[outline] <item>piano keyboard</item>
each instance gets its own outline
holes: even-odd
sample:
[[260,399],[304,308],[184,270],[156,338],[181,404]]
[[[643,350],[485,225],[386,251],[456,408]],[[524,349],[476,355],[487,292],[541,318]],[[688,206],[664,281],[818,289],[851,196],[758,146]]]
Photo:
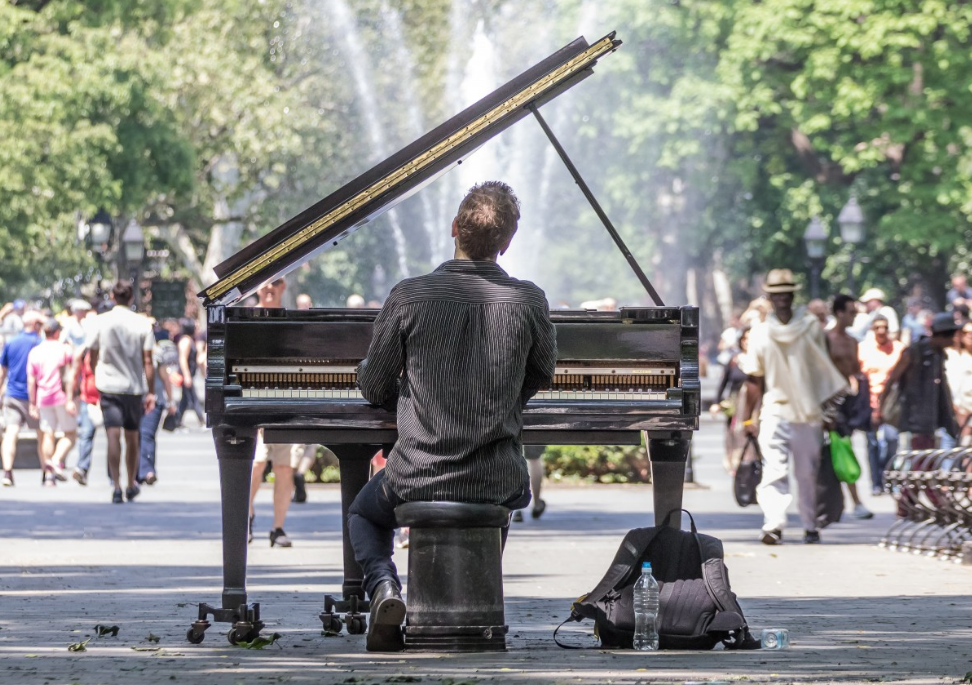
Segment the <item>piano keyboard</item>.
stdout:
[[[658,391],[620,392],[590,391],[540,391],[534,396],[533,401],[575,401],[596,402],[600,401],[613,402],[641,402],[665,399],[665,393]],[[285,399],[312,399],[366,401],[358,389],[308,389],[285,388],[243,388],[241,395],[245,398]]]

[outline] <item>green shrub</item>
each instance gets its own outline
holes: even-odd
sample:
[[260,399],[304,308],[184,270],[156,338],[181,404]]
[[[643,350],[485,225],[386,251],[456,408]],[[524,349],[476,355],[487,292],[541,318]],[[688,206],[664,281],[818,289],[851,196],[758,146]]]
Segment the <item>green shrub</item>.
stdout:
[[650,464],[645,446],[547,446],[543,456],[546,473],[551,479],[558,480],[576,478],[597,483],[650,483]]

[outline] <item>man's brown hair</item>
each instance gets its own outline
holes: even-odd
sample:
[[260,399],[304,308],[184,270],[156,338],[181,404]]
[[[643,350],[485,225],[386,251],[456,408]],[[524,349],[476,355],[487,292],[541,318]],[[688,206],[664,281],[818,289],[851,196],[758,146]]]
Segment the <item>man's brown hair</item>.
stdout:
[[456,218],[457,228],[457,238],[459,246],[468,257],[474,260],[490,259],[494,258],[515,233],[520,215],[518,199],[511,188],[506,184],[499,181],[488,181],[472,187],[459,206]]

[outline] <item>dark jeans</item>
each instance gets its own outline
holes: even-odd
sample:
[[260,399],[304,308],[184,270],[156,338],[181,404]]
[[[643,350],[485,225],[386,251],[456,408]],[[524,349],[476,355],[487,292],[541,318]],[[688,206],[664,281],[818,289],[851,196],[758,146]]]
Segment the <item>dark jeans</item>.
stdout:
[[183,385],[181,398],[178,406],[177,415],[179,425],[182,425],[183,416],[186,411],[190,409],[195,413],[200,424],[205,425],[205,417],[202,405],[197,395],[191,379],[187,379],[187,385]]
[[[394,531],[397,526],[394,509],[403,502],[385,482],[384,471],[377,474],[362,488],[349,508],[348,521],[349,533],[356,560],[364,572],[365,589],[370,599],[378,584],[386,580],[392,580],[400,590],[401,584],[392,556],[394,552]],[[512,510],[527,507],[532,499],[528,482],[522,494],[500,505]],[[504,548],[508,533],[508,522],[501,532]]]
[[157,396],[155,406],[152,411],[144,414],[140,423],[140,459],[138,473],[138,481],[142,482],[149,473],[156,472],[156,437],[162,418],[167,406],[164,399]]
[[883,488],[884,482],[884,471],[891,459],[897,451],[899,437],[897,429],[892,426],[884,424],[874,431],[866,432],[867,437],[868,455],[872,484],[873,488]]
[[77,442],[78,452],[78,457],[76,469],[87,473],[90,469],[92,458],[94,437],[96,432],[96,429],[88,413],[89,404],[79,400],[78,407],[78,438]]

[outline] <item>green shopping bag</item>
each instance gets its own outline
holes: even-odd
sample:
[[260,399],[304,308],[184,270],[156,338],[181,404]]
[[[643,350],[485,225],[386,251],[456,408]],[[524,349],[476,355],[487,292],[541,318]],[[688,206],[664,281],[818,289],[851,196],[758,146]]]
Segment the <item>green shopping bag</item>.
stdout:
[[850,438],[840,436],[836,431],[830,431],[830,449],[833,466],[838,479],[845,483],[855,483],[861,475],[861,468],[853,452]]

